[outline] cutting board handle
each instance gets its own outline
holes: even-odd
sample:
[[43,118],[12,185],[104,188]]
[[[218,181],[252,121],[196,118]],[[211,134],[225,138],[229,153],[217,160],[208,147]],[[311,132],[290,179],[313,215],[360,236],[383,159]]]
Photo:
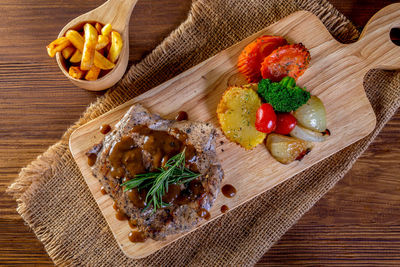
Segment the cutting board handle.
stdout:
[[379,11],[370,19],[362,32],[359,41],[348,46],[348,49],[351,49],[353,54],[365,61],[365,65],[366,71],[372,68],[376,68],[390,70],[400,69],[400,46],[398,46],[391,41],[390,33],[393,28],[400,28],[400,3],[396,3],[387,6]]

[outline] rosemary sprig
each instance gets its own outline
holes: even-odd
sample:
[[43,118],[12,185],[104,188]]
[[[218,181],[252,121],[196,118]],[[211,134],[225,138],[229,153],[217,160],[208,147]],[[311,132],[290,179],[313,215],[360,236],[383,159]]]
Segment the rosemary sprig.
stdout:
[[200,174],[196,173],[185,167],[185,148],[182,152],[174,156],[167,161],[164,167],[158,169],[158,172],[152,172],[135,175],[134,179],[128,181],[120,185],[125,187],[124,192],[131,189],[136,188],[139,190],[145,188],[150,188],[146,196],[146,201],[147,205],[144,211],[153,204],[153,213],[158,209],[170,205],[162,201],[162,198],[168,190],[168,186],[172,184],[185,184],[200,176]]

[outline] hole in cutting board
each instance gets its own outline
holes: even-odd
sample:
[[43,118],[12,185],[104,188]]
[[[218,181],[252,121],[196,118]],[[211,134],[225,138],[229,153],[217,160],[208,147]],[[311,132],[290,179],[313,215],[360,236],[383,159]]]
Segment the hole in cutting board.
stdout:
[[390,38],[393,43],[398,46],[400,46],[400,28],[392,28],[390,31]]

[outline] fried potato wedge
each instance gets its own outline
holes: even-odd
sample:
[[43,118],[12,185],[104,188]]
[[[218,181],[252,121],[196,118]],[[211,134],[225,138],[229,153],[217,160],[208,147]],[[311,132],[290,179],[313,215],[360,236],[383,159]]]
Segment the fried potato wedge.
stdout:
[[69,75],[74,78],[77,79],[81,79],[84,75],[84,71],[83,71],[78,67],[74,66],[71,66],[69,69]]
[[[68,32],[67,30],[66,36],[70,41],[78,50],[83,51],[84,44],[84,40],[82,36],[77,31],[73,30],[69,30]],[[94,65],[101,69],[106,70],[107,70],[111,69],[115,67],[115,64],[111,62],[102,55],[97,51],[95,51],[94,60]]]
[[108,58],[112,63],[115,63],[117,60],[121,52],[123,44],[123,41],[121,36],[118,32],[114,31],[112,31],[111,36],[111,46],[109,51]]
[[72,63],[78,63],[80,62],[82,58],[82,54],[80,50],[78,49],[76,49],[74,53],[69,60]]
[[109,39],[107,36],[102,35],[98,35],[98,39],[96,47],[96,50],[100,50],[104,48],[108,45],[110,40]]
[[262,143],[266,136],[266,134],[256,130],[255,126],[256,114],[257,109],[261,106],[261,100],[253,87],[257,85],[245,85],[241,87],[229,87],[224,93],[217,107],[217,115],[220,126],[224,134],[229,140],[238,144],[247,150],[253,148],[259,144]]
[[105,24],[101,30],[101,34],[108,37],[109,36],[110,36],[112,29],[112,25],[110,24],[106,24],[106,26]]
[[71,45],[71,42],[65,37],[60,37],[52,42],[47,46],[46,46],[48,54],[50,57],[54,57],[57,52],[60,52],[67,47]]
[[97,67],[95,66],[96,65],[92,66],[90,70],[86,73],[85,78],[87,80],[92,81],[97,80],[98,77],[100,73],[101,69]]
[[82,53],[81,68],[81,70],[89,70],[93,65],[96,48],[98,37],[97,31],[91,24],[87,23],[84,26],[84,45]]
[[99,35],[101,34],[102,25],[100,23],[96,22],[95,25],[95,27]]
[[67,59],[71,57],[75,51],[77,49],[73,48],[75,47],[69,46],[65,48],[61,51],[63,57],[65,58],[63,59]]

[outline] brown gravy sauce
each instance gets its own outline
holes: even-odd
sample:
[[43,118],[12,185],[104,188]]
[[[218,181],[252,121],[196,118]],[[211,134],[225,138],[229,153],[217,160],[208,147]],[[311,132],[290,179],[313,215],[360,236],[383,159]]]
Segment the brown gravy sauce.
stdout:
[[228,184],[227,184],[223,186],[221,190],[224,196],[228,198],[231,198],[235,196],[237,191],[236,190],[232,185]]
[[127,220],[128,218],[126,214],[121,210],[118,208],[120,207],[118,207],[116,202],[114,202],[113,207],[113,208],[116,212],[115,217],[119,220]]
[[136,219],[129,219],[129,221],[128,222],[130,227],[134,229],[137,228],[138,223]]
[[184,111],[179,111],[176,117],[175,118],[176,121],[179,121],[188,120],[188,114]]
[[223,213],[227,213],[225,212],[229,211],[229,207],[226,205],[222,205],[221,208],[221,212]]
[[103,124],[100,128],[100,132],[105,135],[106,134],[110,132],[111,128],[111,126],[107,124]]
[[145,242],[146,238],[146,237],[143,232],[136,230],[134,230],[129,233],[128,237],[131,242],[136,242],[134,243],[141,242]]
[[209,220],[211,216],[209,212],[206,209],[202,208],[196,213],[202,218],[205,218],[203,219]]
[[[191,169],[195,172],[197,169],[194,163],[196,159],[196,151],[192,144],[186,144],[187,135],[184,133],[176,129],[172,130],[177,136],[174,136],[165,131],[156,131],[144,126],[135,126],[131,131],[132,133],[136,133],[145,138],[144,139],[143,147],[137,147],[132,137],[127,136],[122,137],[120,141],[114,144],[111,148],[109,158],[111,166],[111,175],[115,178],[120,178],[125,177],[132,178],[137,174],[143,173],[156,170],[164,165],[170,158],[179,153],[186,147],[185,154],[186,161]],[[150,154],[152,159],[151,167],[148,171],[144,164],[143,153],[146,152]]]
[[104,187],[105,186],[101,186],[100,190],[103,195],[105,195],[107,193]]
[[97,155],[93,153],[90,153],[88,156],[88,164],[90,167],[94,165],[97,159]]
[[[169,130],[171,132],[163,131],[156,131],[144,126],[134,126],[128,136],[124,136],[111,147],[108,159],[111,166],[111,176],[119,180],[121,184],[128,181],[138,174],[154,171],[163,166],[172,157],[185,149],[185,154],[186,166],[196,173],[199,169],[195,163],[197,159],[197,154],[195,149],[192,144],[187,143],[187,134],[176,129]],[[206,196],[206,192],[201,182],[197,180],[192,180],[186,187],[174,184],[169,185],[167,191],[163,197],[163,203],[170,204],[182,205],[197,201]],[[133,205],[138,208],[143,208],[147,206],[146,197],[148,190],[146,188],[139,190],[135,188],[126,192],[127,196]],[[113,207],[116,212],[116,218],[119,220],[127,220],[131,228],[137,228],[137,220],[131,219],[114,203]],[[144,242],[146,238],[145,234],[134,229],[129,235],[129,240],[133,242]],[[199,209],[198,215],[207,220],[211,217],[209,212],[205,209]],[[143,146],[137,146],[133,138],[137,138],[137,135],[144,139]],[[151,161],[146,163],[143,154],[152,156],[146,161]],[[93,154],[93,160],[96,161],[96,154]]]

